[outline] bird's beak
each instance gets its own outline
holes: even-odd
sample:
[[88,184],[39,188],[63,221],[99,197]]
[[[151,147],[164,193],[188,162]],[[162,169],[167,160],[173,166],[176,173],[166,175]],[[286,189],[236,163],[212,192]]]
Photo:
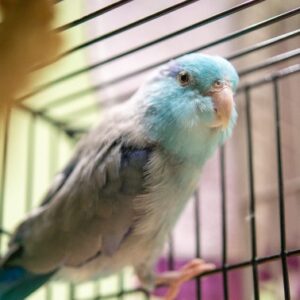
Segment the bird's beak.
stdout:
[[230,120],[234,105],[233,93],[231,88],[230,86],[226,84],[220,89],[211,90],[210,95],[213,101],[215,112],[215,119],[213,123],[212,123],[210,127],[213,128],[217,128],[226,129]]

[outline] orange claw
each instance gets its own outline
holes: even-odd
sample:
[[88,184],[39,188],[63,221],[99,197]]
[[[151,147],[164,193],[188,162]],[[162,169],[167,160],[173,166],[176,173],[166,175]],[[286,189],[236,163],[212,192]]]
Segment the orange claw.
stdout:
[[201,274],[211,270],[215,269],[215,265],[208,263],[201,259],[194,259],[190,261],[180,269],[176,271],[167,272],[157,276],[157,284],[162,284],[170,286],[167,292],[163,300],[175,300],[179,293],[181,288],[182,284]]

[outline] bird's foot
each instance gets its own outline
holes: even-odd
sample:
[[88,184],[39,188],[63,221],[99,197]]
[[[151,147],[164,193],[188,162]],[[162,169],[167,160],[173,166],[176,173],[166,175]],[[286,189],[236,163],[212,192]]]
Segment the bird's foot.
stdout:
[[210,263],[206,263],[204,260],[198,259],[193,259],[186,264],[180,269],[176,271],[172,271],[163,273],[159,275],[157,275],[156,280],[157,285],[167,285],[169,288],[163,300],[175,300],[181,288],[182,284],[201,274],[214,269],[215,265]]

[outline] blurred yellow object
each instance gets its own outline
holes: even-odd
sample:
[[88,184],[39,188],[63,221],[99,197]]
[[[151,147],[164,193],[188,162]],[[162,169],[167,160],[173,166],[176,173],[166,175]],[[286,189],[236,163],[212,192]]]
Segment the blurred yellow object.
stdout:
[[61,43],[61,39],[58,33],[50,27],[54,18],[54,0],[0,0],[0,4],[2,16],[2,22],[0,25],[0,114],[4,108],[9,106],[11,102],[16,96],[18,92],[28,84],[28,76],[30,71],[43,66],[55,60],[57,56]]

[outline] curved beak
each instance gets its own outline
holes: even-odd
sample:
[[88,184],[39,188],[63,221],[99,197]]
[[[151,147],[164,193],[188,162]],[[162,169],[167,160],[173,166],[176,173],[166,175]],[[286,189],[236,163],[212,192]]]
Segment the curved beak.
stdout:
[[211,91],[210,95],[211,95],[213,101],[215,112],[215,116],[216,116],[215,120],[212,125],[211,123],[211,128],[217,128],[226,129],[230,120],[232,112],[234,106],[233,93],[231,87],[227,85],[225,85],[222,89],[218,90]]

